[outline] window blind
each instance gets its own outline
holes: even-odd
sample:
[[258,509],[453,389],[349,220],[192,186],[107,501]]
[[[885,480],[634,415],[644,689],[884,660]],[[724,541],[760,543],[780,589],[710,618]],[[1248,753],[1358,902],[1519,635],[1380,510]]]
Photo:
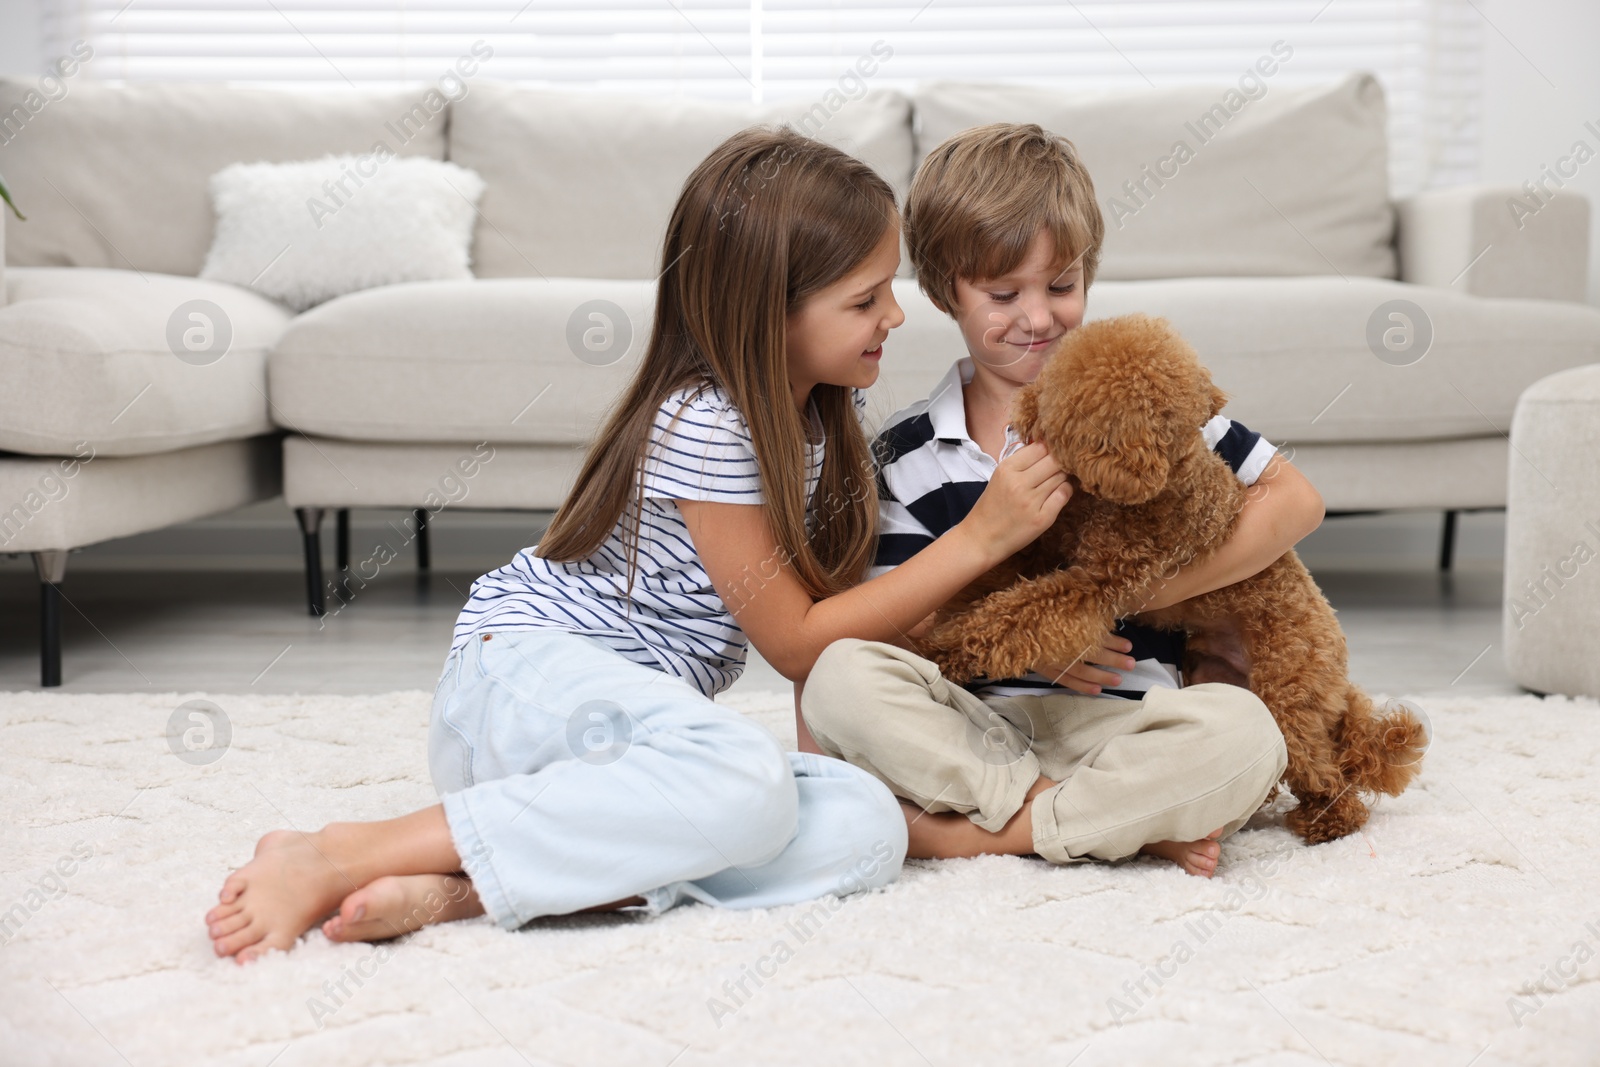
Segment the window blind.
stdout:
[[942,0],[237,0],[55,0],[45,13],[50,54],[66,54],[79,39],[95,49],[83,76],[109,81],[192,80],[337,91],[357,86],[399,87],[435,81],[461,56],[493,50],[476,75],[553,88],[763,102],[822,96],[863,56],[873,57],[871,85],[912,91],[920,80],[943,79],[1002,81],[1078,91],[1192,84],[1230,84],[1277,40],[1293,46],[1293,56],[1274,77],[1275,85],[1332,82],[1353,69],[1371,70],[1385,88],[1390,114],[1391,189],[1395,194],[1476,180],[1483,18],[1467,0],[1103,0],[1099,2]]

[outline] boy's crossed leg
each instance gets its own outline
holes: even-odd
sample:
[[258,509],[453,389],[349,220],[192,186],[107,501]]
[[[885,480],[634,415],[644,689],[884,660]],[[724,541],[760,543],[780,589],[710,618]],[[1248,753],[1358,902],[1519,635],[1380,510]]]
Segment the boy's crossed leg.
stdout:
[[[985,830],[958,812],[929,813],[910,801],[900,800],[907,821],[910,841],[907,858],[965,858],[984,854],[1025,855],[1034,854],[1031,807],[1036,797],[1059,783],[1041,776],[1028,793],[1023,807],[996,834]],[[1139,852],[1167,859],[1177,864],[1188,874],[1208,878],[1214,875],[1220,855],[1220,843],[1223,827],[1218,827],[1204,838],[1194,841],[1164,841],[1148,843]]]
[[945,680],[932,662],[896,645],[851,639],[829,646],[807,679],[800,698],[805,721],[822,751],[858,764],[884,781],[903,802],[910,839],[909,856],[921,858],[1034,853],[1058,863],[1149,854],[1169,859],[1191,874],[1209,877],[1217,870],[1221,838],[1241,827],[1280,780],[1285,760],[1283,740],[1264,705],[1249,690],[1218,684],[1152,691],[1142,702],[1068,694],[985,700]]

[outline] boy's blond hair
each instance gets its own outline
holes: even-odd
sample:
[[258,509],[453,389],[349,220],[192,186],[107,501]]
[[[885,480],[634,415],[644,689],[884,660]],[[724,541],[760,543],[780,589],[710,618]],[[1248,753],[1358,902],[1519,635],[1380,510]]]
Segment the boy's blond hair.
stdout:
[[1060,270],[1081,258],[1083,288],[1087,290],[1094,280],[1105,226],[1091,179],[1072,142],[1035,124],[996,123],[963,130],[934,148],[921,163],[911,185],[904,214],[904,235],[921,290],[943,311],[954,316],[956,280],[987,280],[1006,274],[1022,263],[1034,238],[1041,228],[1053,236]]

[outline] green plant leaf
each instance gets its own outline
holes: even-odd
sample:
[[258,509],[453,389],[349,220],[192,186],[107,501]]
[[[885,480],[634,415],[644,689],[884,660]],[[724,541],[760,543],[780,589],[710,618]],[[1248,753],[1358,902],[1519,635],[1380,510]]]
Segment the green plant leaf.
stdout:
[[8,205],[19,220],[26,220],[26,216],[21,213],[17,208],[11,197],[10,193],[5,184],[3,178],[0,178],[0,200],[3,200]]

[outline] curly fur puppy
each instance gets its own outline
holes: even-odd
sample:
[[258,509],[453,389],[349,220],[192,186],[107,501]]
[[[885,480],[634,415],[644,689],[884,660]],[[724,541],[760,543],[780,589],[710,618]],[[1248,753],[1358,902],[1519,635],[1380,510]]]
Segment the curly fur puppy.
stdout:
[[1286,740],[1288,763],[1284,781],[1300,802],[1285,821],[1310,844],[1338,838],[1359,829],[1370,814],[1361,794],[1400,794],[1418,771],[1428,731],[1403,707],[1384,717],[1348,678],[1346,642],[1332,609],[1293,550],[1248,579],[1167,608],[1142,611],[1156,590],[1183,566],[1202,562],[1230,537],[1248,492],[1228,466],[1205,442],[1200,429],[1226,402],[1190,346],[1162,319],[1133,315],[1085,324],[1065,334],[1034,383],[1019,391],[1011,422],[1022,439],[1042,441],[1073,481],[1075,494],[1044,536],[953,598],[919,646],[951,681],[1022,676],[1040,663],[1074,663],[1125,615],[1155,627],[1187,631],[1186,675],[1247,685],[1271,710]]

